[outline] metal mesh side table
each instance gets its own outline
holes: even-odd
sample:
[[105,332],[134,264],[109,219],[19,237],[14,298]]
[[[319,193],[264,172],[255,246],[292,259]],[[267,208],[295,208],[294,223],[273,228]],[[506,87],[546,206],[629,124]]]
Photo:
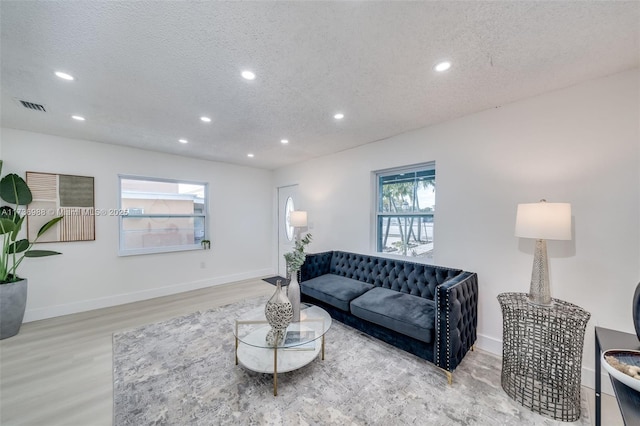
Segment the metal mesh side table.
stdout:
[[556,420],[567,421],[577,421],[581,415],[580,401],[581,369],[585,328],[591,314],[576,305],[553,298],[553,306],[547,308],[528,303],[528,293],[501,293],[498,297],[503,316],[503,350],[501,384],[504,390],[512,399],[533,411]]

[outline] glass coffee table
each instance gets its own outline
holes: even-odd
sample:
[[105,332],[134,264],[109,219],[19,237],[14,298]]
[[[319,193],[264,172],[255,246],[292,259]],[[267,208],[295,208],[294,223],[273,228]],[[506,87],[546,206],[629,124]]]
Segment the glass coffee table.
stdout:
[[298,369],[310,363],[321,354],[321,359],[324,360],[324,336],[331,326],[332,320],[327,312],[318,306],[302,303],[300,310],[300,322],[292,323],[288,326],[284,339],[276,346],[269,346],[266,341],[267,332],[271,329],[265,317],[264,306],[250,311],[243,315],[235,321],[234,333],[236,346],[235,357],[235,363],[255,372],[273,374],[274,396],[277,396],[277,374]]

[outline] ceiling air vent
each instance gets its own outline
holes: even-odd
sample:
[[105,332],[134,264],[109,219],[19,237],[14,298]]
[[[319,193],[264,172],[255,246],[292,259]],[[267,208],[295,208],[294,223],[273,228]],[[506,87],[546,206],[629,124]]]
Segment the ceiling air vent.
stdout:
[[43,105],[30,102],[22,100],[18,101],[26,108],[39,111],[46,112],[46,110],[44,106]]

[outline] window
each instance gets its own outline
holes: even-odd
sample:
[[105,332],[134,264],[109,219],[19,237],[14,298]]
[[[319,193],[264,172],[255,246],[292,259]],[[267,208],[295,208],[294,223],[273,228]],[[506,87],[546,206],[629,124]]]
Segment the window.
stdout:
[[130,255],[200,249],[202,240],[207,238],[207,184],[174,180],[125,176],[120,176],[120,240],[119,255]]
[[376,230],[376,251],[379,252],[421,258],[427,260],[433,260],[433,240],[435,204],[435,162],[381,171],[376,172],[376,212],[375,216]]
[[285,221],[284,225],[288,241],[293,241],[294,234],[295,228],[291,224],[290,217],[291,219],[291,214],[295,209],[292,197],[288,197],[286,201],[285,208],[285,214],[284,221]]

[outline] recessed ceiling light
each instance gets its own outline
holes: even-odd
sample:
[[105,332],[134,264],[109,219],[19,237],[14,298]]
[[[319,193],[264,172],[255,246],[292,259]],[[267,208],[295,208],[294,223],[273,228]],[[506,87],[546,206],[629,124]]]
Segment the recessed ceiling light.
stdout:
[[181,143],[185,144],[188,143],[188,140],[184,139],[179,139],[178,141]]
[[281,143],[283,144],[287,144],[290,142],[286,139],[281,139]]
[[71,118],[75,119],[73,120],[81,121],[85,121],[85,118],[81,116],[77,115],[72,115]]
[[344,118],[344,114],[342,113],[336,113],[334,116],[335,119],[340,120]]
[[434,67],[434,70],[438,72],[442,72],[446,71],[450,69],[452,64],[448,61],[438,62]]
[[69,74],[62,72],[58,71],[54,73],[56,74],[55,75],[62,79],[71,81],[74,80],[74,77]]
[[247,157],[252,158],[254,158],[254,154],[253,153],[249,153],[248,155],[247,153]]
[[200,119],[202,121],[207,123],[211,122],[211,118],[205,116],[201,116]]
[[254,73],[250,71],[246,70],[241,73],[242,77],[248,80],[254,80],[256,77],[255,73]]

